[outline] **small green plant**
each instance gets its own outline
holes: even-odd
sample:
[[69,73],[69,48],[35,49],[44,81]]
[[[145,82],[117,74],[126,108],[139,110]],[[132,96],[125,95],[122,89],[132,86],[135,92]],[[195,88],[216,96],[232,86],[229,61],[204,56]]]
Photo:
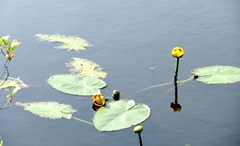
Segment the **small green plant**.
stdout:
[[1,52],[4,56],[6,59],[6,61],[4,65],[4,71],[0,78],[3,78],[5,74],[6,76],[4,82],[1,83],[2,86],[7,79],[8,79],[9,75],[8,66],[10,62],[15,56],[15,54],[14,54],[17,48],[21,43],[19,40],[14,40],[10,41],[8,40],[9,36],[5,36],[1,38],[0,39],[0,46]]
[[0,110],[8,108],[12,106],[13,95],[15,95],[19,89],[27,87],[27,85],[25,84],[18,78],[9,77],[9,74],[8,67],[11,61],[15,56],[15,52],[17,48],[21,43],[19,40],[15,40],[9,41],[9,36],[5,36],[1,38],[0,39],[0,46],[1,52],[6,59],[6,63],[5,61],[3,72],[0,77],[0,90],[5,90],[9,92],[9,93],[7,96],[7,104],[6,104],[2,107],[0,107]]

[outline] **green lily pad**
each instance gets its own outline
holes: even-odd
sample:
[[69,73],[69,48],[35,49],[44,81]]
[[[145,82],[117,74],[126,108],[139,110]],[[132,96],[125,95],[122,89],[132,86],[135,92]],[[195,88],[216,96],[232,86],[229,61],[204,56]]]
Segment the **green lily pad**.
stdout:
[[110,131],[119,130],[131,127],[132,125],[136,125],[142,122],[148,118],[150,114],[150,109],[147,105],[141,104],[137,104],[132,100],[120,100],[118,101],[112,102],[101,108],[97,110],[96,114],[94,116],[93,122],[96,129],[100,131]]
[[231,66],[224,66],[218,65],[220,66],[212,66],[200,68],[193,70],[192,73],[197,77],[196,80],[202,82],[206,84],[225,84],[239,82],[240,80],[240,68]]
[[55,119],[59,119],[63,118],[70,119],[72,118],[72,114],[77,111],[73,109],[71,105],[61,104],[60,104],[56,102],[37,102],[23,103],[17,102],[16,105],[25,107],[24,108],[24,110],[28,111],[34,114],[44,118]]
[[58,34],[52,35],[40,34],[36,34],[35,37],[37,37],[39,40],[53,42],[59,42],[64,44],[55,48],[57,48],[66,49],[70,51],[71,50],[79,51],[81,50],[85,50],[87,46],[88,47],[91,46],[87,41],[81,38],[73,36],[67,37],[63,35]]
[[95,76],[94,75],[90,75],[83,78],[82,79],[75,75],[69,74],[65,74],[63,75],[55,75],[48,78],[48,84],[50,85],[57,90],[62,92],[74,95],[93,95],[97,93],[100,93],[100,89],[106,86],[106,83]]

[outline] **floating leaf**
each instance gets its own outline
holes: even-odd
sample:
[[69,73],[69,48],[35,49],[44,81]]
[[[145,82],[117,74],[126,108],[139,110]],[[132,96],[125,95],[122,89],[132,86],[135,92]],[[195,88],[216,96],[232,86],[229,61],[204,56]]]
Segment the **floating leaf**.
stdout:
[[100,131],[110,131],[119,130],[131,127],[133,125],[139,124],[148,118],[150,114],[150,109],[147,105],[141,104],[137,104],[132,100],[121,100],[113,102],[112,102],[108,104],[104,107],[102,107],[98,109],[94,117],[93,122],[95,127]]
[[22,82],[19,78],[15,78],[9,77],[8,80],[5,81],[1,80],[0,81],[0,89],[5,89],[11,87],[16,88],[20,88],[18,89],[23,88],[29,87],[27,85]]
[[81,50],[85,50],[87,46],[88,48],[90,45],[87,41],[81,38],[73,36],[67,37],[63,35],[58,34],[54,35],[38,34],[36,34],[35,37],[37,37],[39,40],[53,42],[59,42],[64,44],[62,45],[57,47],[57,48],[66,49],[70,51],[71,50],[79,51]]
[[72,118],[72,113],[76,112],[77,111],[73,109],[71,105],[61,104],[60,104],[56,102],[37,102],[23,103],[17,102],[16,105],[25,107],[24,108],[24,110],[28,111],[34,114],[44,118],[55,119],[59,119],[63,118],[70,119]]
[[99,65],[94,62],[90,61],[86,59],[78,58],[72,58],[72,60],[67,65],[69,68],[70,66],[70,72],[77,75],[81,77],[84,77],[88,75],[92,75],[92,74],[99,78],[105,78],[107,74],[107,73],[102,71],[102,69]]
[[212,66],[200,68],[193,70],[192,73],[196,76],[197,76],[196,80],[199,81],[200,81],[206,84],[223,84],[239,82],[240,80],[240,68],[231,66],[222,66],[218,65],[220,66]]
[[100,93],[100,89],[106,86],[106,83],[103,81],[97,78],[96,76],[92,75],[87,76],[81,79],[75,75],[70,74],[66,74],[64,75],[56,75],[49,77],[48,82],[53,88],[62,92],[75,95],[93,95],[97,93]]

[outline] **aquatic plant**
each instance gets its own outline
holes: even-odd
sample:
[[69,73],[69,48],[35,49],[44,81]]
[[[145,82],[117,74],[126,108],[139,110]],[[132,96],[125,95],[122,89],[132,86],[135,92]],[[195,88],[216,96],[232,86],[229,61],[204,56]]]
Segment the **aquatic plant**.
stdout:
[[0,90],[5,90],[10,93],[6,96],[7,98],[7,104],[6,104],[2,107],[0,107],[0,110],[12,107],[13,103],[12,104],[13,96],[14,95],[15,95],[19,89],[27,87],[27,85],[25,84],[18,78],[9,77],[9,72],[8,68],[11,61],[15,56],[15,54],[14,54],[17,48],[21,43],[19,40],[15,40],[9,41],[9,36],[5,36],[1,38],[0,39],[0,46],[1,52],[6,59],[6,63],[5,61],[4,66],[3,72],[0,77]]
[[143,130],[143,126],[141,125],[139,125],[133,128],[135,129],[133,129],[134,133],[137,133],[138,135],[139,142],[139,146],[143,146],[141,135],[141,133]]
[[5,57],[7,59],[4,65],[4,71],[1,76],[0,78],[2,78],[5,74],[6,76],[4,82],[1,83],[2,86],[7,79],[8,79],[9,75],[8,66],[10,62],[15,56],[14,52],[15,52],[17,48],[21,43],[19,40],[15,40],[9,41],[9,36],[5,36],[1,38],[0,39],[0,46],[1,52]]
[[61,104],[57,102],[33,102],[25,103],[17,102],[16,105],[21,106],[25,109],[24,110],[28,111],[38,116],[43,118],[54,119],[63,119],[61,118],[70,119],[74,119],[84,123],[92,125],[92,123],[81,119],[76,117],[73,117],[72,114],[78,111],[74,109],[73,109],[71,105],[63,104]]
[[212,66],[199,68],[192,70],[192,74],[194,75],[194,79],[198,81],[202,82],[206,84],[227,84],[231,83],[240,82],[240,68],[231,66],[226,66],[219,65],[215,66]]
[[16,105],[21,106],[25,109],[24,110],[28,111],[36,115],[44,118],[55,119],[62,119],[60,118],[70,119],[72,118],[72,114],[77,111],[72,108],[72,106],[64,104],[60,104],[56,102],[36,102],[24,103],[16,102]]
[[37,37],[39,40],[44,41],[55,42],[64,43],[62,44],[64,45],[58,46],[55,48],[65,49],[69,51],[73,50],[75,51],[79,51],[84,50],[87,48],[85,47],[90,47],[91,45],[85,40],[81,38],[74,36],[67,37],[67,36],[62,35],[58,34],[52,35],[40,34],[36,34],[35,37]]
[[143,104],[137,104],[132,100],[119,100],[117,101],[111,102],[97,110],[95,114],[93,119],[93,123],[96,129],[100,131],[112,131],[119,130],[131,127],[132,125],[136,125],[142,122],[147,119],[150,115],[150,109],[147,105]]
[[180,58],[182,58],[184,54],[184,49],[178,46],[174,48],[173,48],[172,52],[172,56],[177,59],[176,62],[175,72],[174,77],[174,82],[175,94],[175,98],[174,102],[171,102],[170,107],[171,107],[171,111],[176,112],[180,112],[181,110],[181,106],[178,102],[178,87],[177,83],[178,85],[177,80],[178,82],[177,76],[178,78],[179,62]]
[[93,94],[92,99],[93,102],[96,106],[100,107],[104,106],[106,104],[106,100],[102,93],[98,93],[94,95]]
[[61,75],[54,75],[48,78],[48,84],[50,85],[57,90],[68,94],[77,95],[93,95],[97,93],[100,93],[100,89],[105,87],[106,85],[106,83],[102,80],[98,79],[96,76],[92,75],[87,76],[83,78],[79,78],[78,76],[71,74],[65,74]]
[[[63,118],[68,119],[74,119],[94,126],[99,131],[112,131],[121,130],[132,126],[137,125],[134,129],[134,132],[138,134],[139,141],[139,145],[142,146],[141,132],[143,131],[143,127],[138,125],[148,119],[151,112],[150,108],[146,105],[137,103],[133,100],[120,100],[120,93],[118,90],[114,90],[112,96],[115,101],[106,102],[106,99],[100,90],[107,86],[105,82],[99,78],[105,78],[107,74],[101,70],[103,69],[99,65],[92,61],[80,58],[72,58],[70,62],[65,65],[70,68],[71,74],[60,74],[49,77],[47,81],[49,85],[55,89],[64,93],[75,95],[92,96],[93,105],[98,105],[98,109],[93,116],[93,123],[81,119],[73,116],[73,114],[78,110],[73,109],[71,105],[61,104],[57,102],[33,102],[23,103],[17,102],[16,105],[21,106],[26,110],[40,117],[52,119],[59,119]],[[167,83],[159,84],[139,90],[135,95],[146,90],[157,87],[174,84],[175,94],[175,101],[171,103],[170,107],[173,112],[181,111],[181,106],[178,102],[178,83],[182,84],[194,80],[209,84],[225,84],[239,82],[240,80],[240,68],[228,66],[220,66],[222,65],[199,68],[192,70],[192,76],[185,80],[178,81],[179,61],[184,55],[184,50],[182,47],[176,46],[172,51],[171,55],[176,59],[176,63],[174,77],[174,81]],[[10,91],[10,95],[8,97],[10,103],[12,101],[12,97],[18,90],[27,86],[19,80],[7,80],[9,75],[7,67],[9,63],[14,56],[14,52],[16,48],[21,42],[17,41],[7,42],[8,37],[4,37],[0,40],[1,50],[8,62],[4,64],[5,68],[4,73],[8,73],[5,81],[1,81],[0,89],[6,89]],[[73,36],[68,37],[59,34],[55,35],[36,34],[35,36],[40,40],[44,41],[64,43],[56,48],[59,48],[78,51],[84,50],[91,45],[86,40]]]
[[99,78],[106,78],[107,74],[107,73],[102,71],[102,69],[99,65],[92,61],[86,59],[78,58],[71,58],[71,61],[65,65],[68,65],[66,66],[70,68],[70,72],[73,74],[75,74],[80,77],[84,77],[90,75],[94,75]]

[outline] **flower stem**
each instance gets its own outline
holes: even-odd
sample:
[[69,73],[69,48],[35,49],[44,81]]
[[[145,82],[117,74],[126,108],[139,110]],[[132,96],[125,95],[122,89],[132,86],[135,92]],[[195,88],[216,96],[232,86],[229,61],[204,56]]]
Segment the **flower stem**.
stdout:
[[81,122],[91,125],[93,125],[93,123],[80,119],[76,117],[73,117],[71,118]]
[[177,58],[176,66],[175,71],[174,79],[174,83],[177,83],[177,79],[179,66],[179,58]]
[[139,146],[143,146],[142,142],[141,133],[138,133],[139,141]]
[[175,91],[175,104],[179,103],[178,102],[178,94],[177,81],[178,72],[179,66],[179,58],[177,58],[176,66],[175,71],[174,79]]

